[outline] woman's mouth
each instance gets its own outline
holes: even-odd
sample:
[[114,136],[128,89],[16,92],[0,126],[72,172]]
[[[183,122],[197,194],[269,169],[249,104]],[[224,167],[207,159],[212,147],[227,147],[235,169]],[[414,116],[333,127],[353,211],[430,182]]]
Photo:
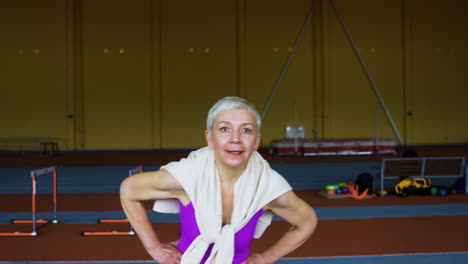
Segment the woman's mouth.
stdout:
[[227,150],[225,151],[232,155],[240,155],[245,151],[237,151],[231,150]]

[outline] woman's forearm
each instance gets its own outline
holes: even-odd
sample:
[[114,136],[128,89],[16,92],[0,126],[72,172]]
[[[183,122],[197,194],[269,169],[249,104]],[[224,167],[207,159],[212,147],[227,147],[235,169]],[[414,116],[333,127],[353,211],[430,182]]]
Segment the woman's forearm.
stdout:
[[283,200],[279,200],[280,204],[283,202],[287,205],[283,210],[275,210],[280,213],[282,218],[291,224],[291,228],[273,245],[262,253],[261,254],[266,263],[273,263],[291,252],[303,244],[315,231],[318,221],[317,215],[313,209],[301,199],[294,199],[295,195],[292,195]]
[[163,264],[180,263],[181,253],[175,245],[161,243],[156,233],[144,207],[141,201],[159,197],[158,195],[151,196],[152,189],[144,188],[148,186],[144,180],[133,180],[138,178],[136,178],[128,177],[121,185],[120,196],[122,207],[129,221],[144,247],[150,256],[157,262]]
[[142,203],[140,202],[136,202],[126,201],[122,199],[122,206],[125,213],[132,227],[138,236],[141,241],[143,245],[147,250],[156,247],[161,243],[150,221],[146,211]]
[[120,186],[120,199],[123,210],[132,227],[140,239],[143,245],[147,249],[152,248],[158,246],[160,242],[150,221],[145,208],[142,203],[139,199],[138,194],[142,192],[137,188],[133,181],[127,178]]

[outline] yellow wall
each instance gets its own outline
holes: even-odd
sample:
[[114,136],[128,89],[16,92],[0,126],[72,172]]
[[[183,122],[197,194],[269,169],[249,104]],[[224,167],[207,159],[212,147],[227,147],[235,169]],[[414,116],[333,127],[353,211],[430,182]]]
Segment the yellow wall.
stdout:
[[236,2],[232,0],[219,1],[212,0],[193,1],[189,0],[177,1],[165,0],[160,2],[160,57],[161,77],[160,81],[161,89],[161,129],[160,133],[161,141],[160,147],[167,148],[195,147],[204,145],[205,118],[210,106],[223,96],[237,94],[236,61],[237,56],[236,43]]
[[[381,137],[395,137],[394,133],[386,117],[362,66],[335,12],[330,5],[324,4],[324,68],[325,76],[324,85],[325,111],[324,132],[327,137],[374,137],[376,134]],[[401,33],[402,25],[402,13],[401,2],[380,0],[367,1],[361,0],[359,1],[336,1],[337,8],[362,58],[396,125],[399,130],[403,127],[402,101],[403,93],[403,73],[402,69],[403,59],[402,37]]]
[[151,53],[152,49],[150,29],[151,21],[149,1],[133,1],[130,6],[126,0],[105,0],[99,1],[85,0],[82,6],[83,38],[83,100],[79,103],[83,103],[84,137],[83,147],[92,149],[109,148],[141,148],[145,146],[152,146],[153,130],[153,91],[151,75],[152,63]]
[[[49,136],[62,138],[64,145],[72,146],[70,135],[73,130],[73,124],[67,116],[72,111],[71,92],[68,82],[69,77],[68,66],[70,60],[67,43],[67,5],[66,1],[49,0],[45,1],[5,1],[0,4],[0,125],[0,137],[9,136],[35,136],[42,137]],[[39,12],[39,10],[46,10],[46,12]]]
[[[314,8],[314,19],[306,27],[304,36],[266,115],[262,129],[263,145],[267,146],[273,139],[284,137],[284,125],[304,125],[309,138],[396,137],[352,48],[334,11],[328,1],[290,0],[202,0],[198,1],[104,0],[20,0],[1,2],[0,14],[0,137],[16,136],[35,137],[51,136],[62,138],[61,148],[82,150],[113,149],[189,148],[203,146],[206,112],[216,100],[227,95],[239,95],[252,101],[262,113],[309,11]],[[463,1],[410,0],[393,1],[379,0],[334,0],[380,92],[402,138],[406,144],[468,144],[468,122],[464,121],[468,108],[467,70],[468,20],[464,14],[468,4]]]
[[[254,103],[261,115],[266,106],[268,99],[279,79],[283,68],[293,47],[294,43],[312,6],[309,0],[291,0],[285,5],[283,0],[260,0],[258,1],[245,1],[243,8],[243,21],[241,29],[241,57],[240,74],[242,82],[241,96],[246,97]],[[315,119],[313,109],[314,104],[313,83],[314,72],[313,61],[313,44],[312,40],[313,24],[308,24],[304,36],[293,59],[280,83],[279,89],[270,106],[263,121],[262,129],[263,145],[268,145],[271,140],[284,137],[284,125],[305,125],[307,136],[312,136],[313,123]]]
[[467,142],[468,123],[466,119],[468,112],[468,84],[467,69],[468,53],[466,49],[468,42],[468,19],[465,14],[468,9],[468,2],[455,0],[447,1],[442,5],[436,1],[419,1],[408,1],[405,6],[407,21],[405,32],[407,40],[406,47],[408,54],[408,59],[406,64],[407,80],[406,98],[407,104],[407,111],[412,113],[407,118],[407,140],[415,144],[423,144],[427,142],[435,144],[448,144],[458,142]]

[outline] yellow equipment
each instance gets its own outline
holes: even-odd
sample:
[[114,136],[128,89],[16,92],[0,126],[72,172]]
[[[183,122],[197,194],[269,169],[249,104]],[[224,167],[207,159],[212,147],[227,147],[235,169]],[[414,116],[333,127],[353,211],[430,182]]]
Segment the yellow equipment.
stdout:
[[395,186],[395,190],[396,194],[406,197],[408,194],[413,193],[421,193],[426,190],[429,190],[432,184],[431,180],[427,178],[406,178],[402,180]]

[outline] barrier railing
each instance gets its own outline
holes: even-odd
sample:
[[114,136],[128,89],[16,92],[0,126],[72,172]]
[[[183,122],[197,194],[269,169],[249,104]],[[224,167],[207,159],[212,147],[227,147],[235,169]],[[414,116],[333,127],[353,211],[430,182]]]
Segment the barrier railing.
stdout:
[[[382,160],[380,186],[380,190],[383,194],[384,186],[384,182],[386,179],[397,178],[404,176],[413,177],[442,178],[452,177],[455,178],[463,177],[465,168],[465,157],[421,157],[417,158],[390,158]],[[468,186],[465,190],[465,194],[468,194]],[[465,181],[468,183],[468,176]]]

